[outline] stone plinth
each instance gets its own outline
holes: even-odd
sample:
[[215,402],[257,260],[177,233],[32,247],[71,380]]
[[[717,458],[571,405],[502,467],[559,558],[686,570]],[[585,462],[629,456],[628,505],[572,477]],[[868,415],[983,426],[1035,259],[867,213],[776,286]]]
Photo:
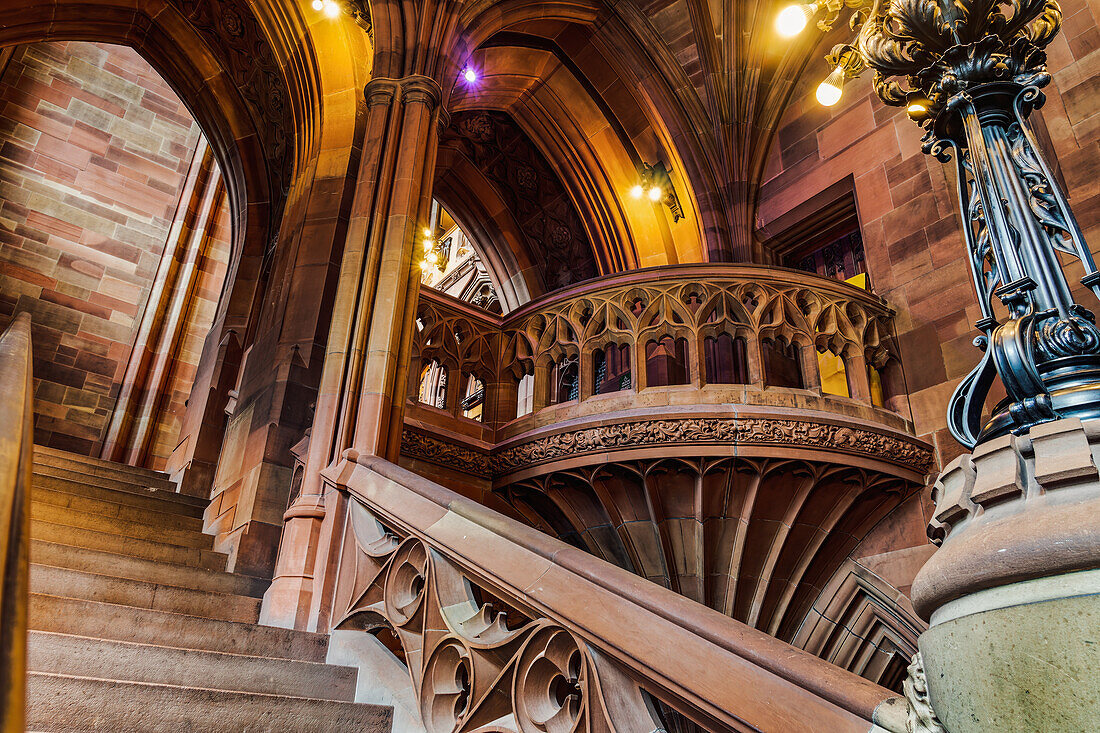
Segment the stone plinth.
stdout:
[[931,624],[919,643],[930,701],[944,727],[952,733],[1003,731],[1082,731],[1100,728],[1100,559],[1100,476],[1097,469],[1100,446],[1100,422],[1066,419],[1034,427],[1027,436],[1005,436],[979,446],[973,454],[961,456],[944,470],[935,486],[936,511],[929,530],[943,545],[920,572],[913,585],[914,606]]

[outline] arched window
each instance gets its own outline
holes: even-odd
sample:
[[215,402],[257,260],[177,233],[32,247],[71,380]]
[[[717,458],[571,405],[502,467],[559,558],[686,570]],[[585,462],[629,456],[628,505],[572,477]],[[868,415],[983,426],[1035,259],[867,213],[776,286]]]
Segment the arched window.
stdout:
[[421,403],[431,405],[440,409],[446,409],[446,397],[448,369],[434,359],[425,366],[421,374],[419,395],[418,399]]
[[707,384],[749,384],[746,340],[742,337],[733,337],[723,332],[716,337],[708,337],[704,339],[704,359],[706,379]]
[[579,399],[579,373],[577,357],[573,357],[565,357],[554,364],[551,376],[551,385],[550,404],[557,404]]
[[670,336],[665,336],[658,340],[649,341],[646,346],[646,386],[661,386],[687,384],[690,382],[690,372],[688,362],[688,355],[687,340],[683,338],[674,338]]
[[631,388],[631,381],[630,347],[626,344],[619,346],[611,343],[604,349],[596,349],[593,354],[593,382],[595,394],[606,394]]
[[761,349],[764,366],[766,386],[775,387],[804,388],[804,380],[800,360],[800,348],[781,337],[775,339],[767,338],[761,340]]
[[517,384],[517,418],[527,415],[533,412],[534,397],[534,377],[530,374],[524,374]]
[[481,422],[483,418],[483,411],[485,391],[484,384],[478,377],[473,374],[468,374],[466,381],[465,394],[460,404],[463,416],[464,417]]

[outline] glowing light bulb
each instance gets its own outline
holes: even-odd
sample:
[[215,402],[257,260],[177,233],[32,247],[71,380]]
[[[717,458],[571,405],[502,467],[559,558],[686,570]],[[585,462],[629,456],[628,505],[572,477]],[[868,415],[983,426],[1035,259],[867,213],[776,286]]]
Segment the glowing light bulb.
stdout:
[[838,65],[818,87],[816,91],[816,97],[820,104],[827,107],[835,105],[842,98],[842,89],[844,81],[844,70],[842,66]]
[[928,112],[927,102],[924,100],[915,100],[909,104],[906,111],[912,116],[922,116]]
[[432,266],[426,261],[421,261],[420,264],[421,269],[425,271],[429,270]]
[[636,199],[641,199],[646,192],[641,184],[637,184],[631,188],[630,192],[632,197]]
[[438,262],[438,255],[433,251],[429,251],[425,256],[425,260],[429,263],[433,265]]
[[333,0],[322,0],[323,8],[325,15],[330,18],[336,18],[340,13],[341,9],[339,4]]
[[313,0],[312,5],[313,10],[320,12],[324,9],[324,4],[323,0]]
[[663,192],[660,186],[654,186],[649,189],[647,193],[648,197],[651,201],[656,202],[660,201],[663,196]]
[[426,227],[423,231],[423,236],[426,238],[430,238],[432,233],[431,229],[427,228]]
[[478,79],[478,75],[476,71],[471,67],[466,67],[463,73],[463,77],[467,83],[475,83]]
[[782,37],[792,37],[798,35],[805,27],[810,19],[816,14],[818,7],[816,3],[805,5],[791,5],[782,10],[776,18],[775,28]]
[[434,242],[430,239],[425,239],[422,244],[425,251],[429,251],[433,249]]

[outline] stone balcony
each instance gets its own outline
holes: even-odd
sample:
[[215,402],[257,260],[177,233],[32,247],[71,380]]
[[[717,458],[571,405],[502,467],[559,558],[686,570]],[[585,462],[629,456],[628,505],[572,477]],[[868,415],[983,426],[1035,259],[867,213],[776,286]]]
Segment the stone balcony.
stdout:
[[851,285],[788,269],[711,264],[648,269],[600,278],[542,298],[504,316],[493,316],[431,291],[422,290],[403,444],[403,466],[447,480],[466,494],[575,545],[780,638],[794,639],[821,593],[856,545],[882,518],[923,485],[932,460],[930,447],[913,436],[893,333],[893,312],[881,298]]

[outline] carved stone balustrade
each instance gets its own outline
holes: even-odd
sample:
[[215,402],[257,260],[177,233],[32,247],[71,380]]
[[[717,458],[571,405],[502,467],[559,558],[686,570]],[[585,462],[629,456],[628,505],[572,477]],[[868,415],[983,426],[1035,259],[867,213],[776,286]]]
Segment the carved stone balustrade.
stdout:
[[[595,280],[533,302],[504,317],[491,316],[425,289],[421,294],[419,331],[402,448],[404,466],[441,479],[471,497],[588,552],[781,639],[812,647],[808,627],[824,589],[844,582],[839,575],[853,549],[880,520],[923,486],[933,461],[930,447],[913,436],[909,422],[895,410],[905,406],[898,359],[893,339],[892,312],[879,297],[844,283],[790,270],[740,265],[701,265],[644,270]],[[849,396],[823,393],[818,353],[842,358]],[[471,373],[485,386],[481,423],[462,417]],[[630,370],[604,394],[598,394],[599,362],[614,348],[619,371]],[[776,386],[778,370],[791,384],[791,356],[796,357],[802,386]],[[441,367],[447,371],[446,392],[419,377]],[[525,380],[531,397],[531,412],[516,416]],[[723,364],[719,337],[740,342]],[[571,379],[576,368],[575,400],[556,381]]]
[[343,516],[341,562],[333,604],[335,637],[373,633],[401,660],[424,727],[430,733],[475,731],[501,733],[622,733],[826,730],[835,733],[902,733],[905,729],[906,704],[887,690],[555,540],[391,463],[349,452],[325,477],[346,491],[350,502]]
[[[422,288],[409,394],[413,418],[488,442],[501,442],[534,429],[576,418],[639,407],[646,409],[687,404],[817,410],[906,430],[904,390],[893,336],[892,311],[878,296],[842,282],[792,270],[748,265],[707,264],[654,268],[595,279],[546,296],[504,316],[491,315],[427,288]],[[460,405],[469,374],[486,384],[484,422],[478,429],[462,419]],[[421,413],[421,374],[433,362],[446,368],[450,378],[441,400],[425,399],[430,411]],[[840,396],[823,391],[818,354],[826,352],[842,362]],[[595,383],[600,364],[611,347],[618,350],[620,381]],[[576,386],[566,395],[554,381],[564,369],[576,370]],[[531,379],[529,408],[519,406],[525,376]],[[670,348],[683,352],[668,359],[654,354]],[[667,362],[678,362],[669,374]]]

